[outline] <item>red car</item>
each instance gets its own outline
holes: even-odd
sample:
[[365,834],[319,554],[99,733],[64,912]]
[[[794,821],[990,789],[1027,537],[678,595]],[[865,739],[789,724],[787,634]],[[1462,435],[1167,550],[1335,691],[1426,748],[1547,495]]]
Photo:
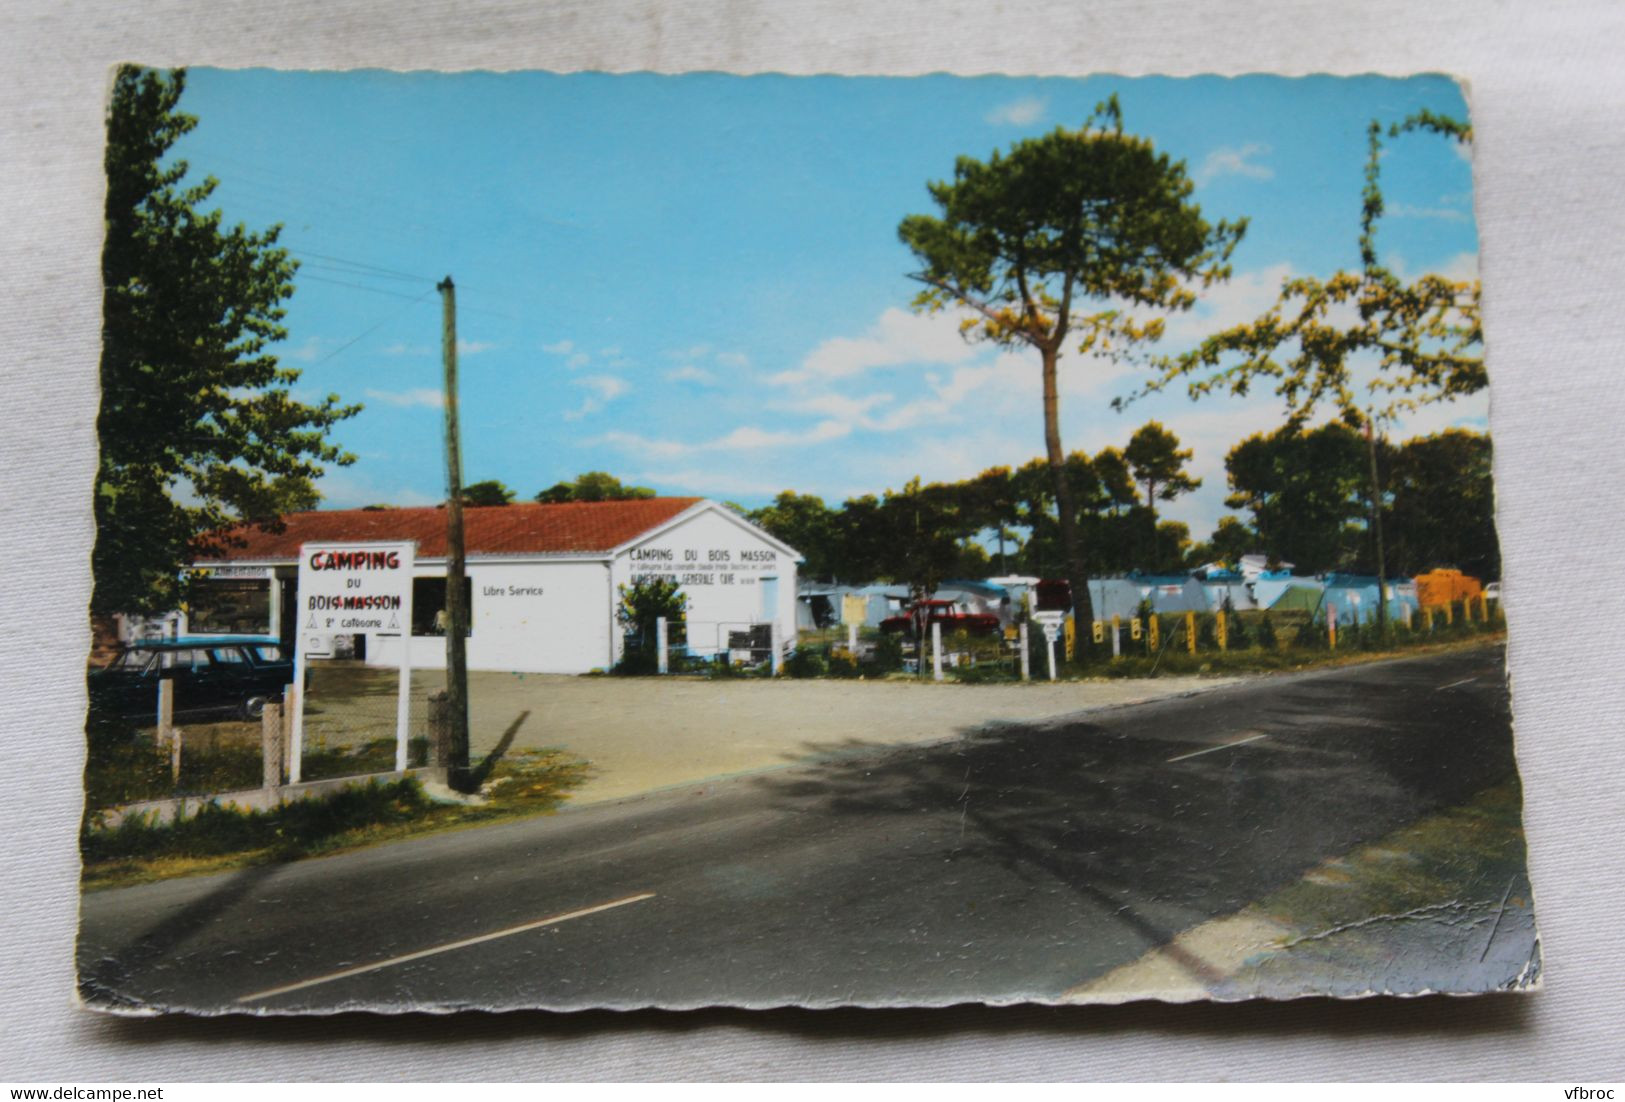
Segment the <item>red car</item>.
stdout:
[[883,619],[879,626],[882,633],[902,633],[914,639],[929,631],[930,624],[941,623],[944,635],[962,630],[973,635],[997,635],[1001,627],[999,617],[993,614],[959,612],[953,602],[942,600],[929,600],[915,603],[906,614]]

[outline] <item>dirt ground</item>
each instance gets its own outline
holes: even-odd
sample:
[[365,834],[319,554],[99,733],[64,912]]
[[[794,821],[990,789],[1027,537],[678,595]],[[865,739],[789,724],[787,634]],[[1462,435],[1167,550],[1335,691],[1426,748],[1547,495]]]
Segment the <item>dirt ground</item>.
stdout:
[[[934,741],[993,722],[1042,719],[1095,708],[1141,702],[1230,684],[1240,678],[1168,678],[1088,682],[967,685],[901,681],[779,680],[706,681],[697,679],[580,677],[479,672],[470,675],[472,749],[477,759],[496,745],[508,728],[522,717],[512,748],[561,747],[593,763],[593,778],[571,798],[571,805],[596,802],[875,747]],[[439,672],[416,671],[413,696],[438,689],[444,681]]]

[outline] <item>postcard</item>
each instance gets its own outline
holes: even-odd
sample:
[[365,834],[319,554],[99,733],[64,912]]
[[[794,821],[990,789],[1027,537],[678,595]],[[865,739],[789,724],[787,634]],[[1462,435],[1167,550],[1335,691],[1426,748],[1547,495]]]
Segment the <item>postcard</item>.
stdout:
[[1541,972],[1506,673],[1467,97],[1451,77],[1046,78],[162,70],[126,65],[108,92],[104,309],[78,978],[84,1006],[124,1014],[1082,1003],[1531,991]]

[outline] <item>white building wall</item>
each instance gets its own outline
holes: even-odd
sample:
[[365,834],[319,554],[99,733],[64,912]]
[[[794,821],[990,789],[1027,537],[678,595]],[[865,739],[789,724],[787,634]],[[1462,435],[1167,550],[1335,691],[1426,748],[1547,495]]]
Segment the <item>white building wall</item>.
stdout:
[[[675,578],[688,603],[688,647],[698,654],[726,648],[728,630],[743,630],[750,624],[776,620],[782,640],[794,640],[796,633],[797,564],[795,557],[763,537],[754,528],[715,509],[708,509],[620,553],[613,564],[615,592],[641,575],[656,574]],[[763,583],[776,578],[776,586]]]
[[[465,567],[472,585],[471,632],[467,642],[467,662],[471,670],[562,673],[582,673],[611,664],[611,593],[607,561],[552,562],[544,560],[495,563],[472,561]],[[445,666],[446,638],[436,635],[411,638],[410,665],[420,668]],[[369,642],[368,665],[394,666],[399,664],[399,638],[378,637]],[[419,577],[443,577],[443,565],[419,566],[415,573]]]

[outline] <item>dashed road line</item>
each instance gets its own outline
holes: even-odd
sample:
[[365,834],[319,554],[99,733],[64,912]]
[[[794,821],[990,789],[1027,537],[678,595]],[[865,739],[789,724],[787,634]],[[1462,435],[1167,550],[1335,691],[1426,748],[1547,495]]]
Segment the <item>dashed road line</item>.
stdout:
[[1475,676],[1436,687],[1434,691],[1440,691],[1451,688],[1476,682],[1479,678]]
[[1268,737],[1266,733],[1257,733],[1246,737],[1166,759],[1166,763],[1174,763],[1205,754],[1246,744]]
[[368,964],[330,973],[295,983],[269,989],[240,997],[235,1002],[242,1004],[258,1001],[377,970],[579,918],[654,897],[656,893],[642,892],[599,904],[553,915],[538,920]]

